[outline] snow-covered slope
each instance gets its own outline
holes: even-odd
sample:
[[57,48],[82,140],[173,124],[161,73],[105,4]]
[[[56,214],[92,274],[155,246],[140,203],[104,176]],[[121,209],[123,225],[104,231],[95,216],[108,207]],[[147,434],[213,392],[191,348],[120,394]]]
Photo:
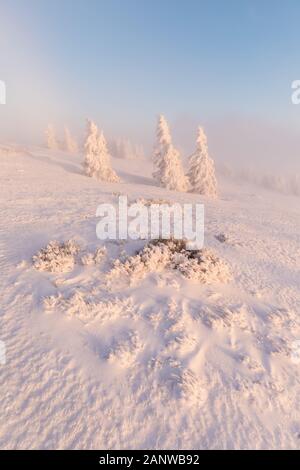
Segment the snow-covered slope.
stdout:
[[[0,448],[192,448],[196,449],[297,448],[300,443],[300,374],[297,342],[300,338],[300,236],[300,210],[299,199],[220,181],[220,200],[211,201],[194,194],[172,192],[156,187],[151,177],[151,165],[146,162],[113,160],[113,164],[123,183],[101,183],[83,175],[79,157],[32,148],[29,152],[4,152],[0,155],[1,239],[1,318],[0,340],[6,345],[6,364],[0,364]],[[133,254],[141,242],[107,243],[94,259],[93,254],[105,245],[96,238],[96,208],[102,201],[117,203],[117,194],[127,194],[131,202],[139,198],[185,202],[205,202],[205,245],[229,265],[231,281],[206,284],[187,279],[176,271],[153,269],[143,277],[119,275],[112,283],[106,280],[114,259]],[[52,273],[35,269],[31,258],[51,240],[66,241],[72,238],[81,248],[74,261],[64,272]]]

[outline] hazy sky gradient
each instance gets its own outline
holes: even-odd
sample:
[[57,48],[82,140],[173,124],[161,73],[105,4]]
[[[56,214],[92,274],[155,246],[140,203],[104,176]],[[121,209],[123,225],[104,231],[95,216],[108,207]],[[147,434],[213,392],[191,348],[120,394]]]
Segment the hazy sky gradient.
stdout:
[[76,133],[82,133],[85,117],[91,117],[101,125],[108,135],[126,135],[150,148],[153,139],[156,116],[160,111],[166,115],[172,125],[178,146],[187,152],[192,148],[196,123],[205,123],[212,147],[217,159],[240,158],[246,161],[253,155],[252,145],[257,158],[280,160],[285,155],[299,167],[300,107],[291,104],[291,81],[300,78],[299,46],[300,42],[300,2],[296,0],[281,1],[277,0],[184,0],[72,0],[0,0],[0,78],[7,83],[7,106],[0,106],[0,139],[41,141],[44,127],[51,120],[59,130],[66,122]]

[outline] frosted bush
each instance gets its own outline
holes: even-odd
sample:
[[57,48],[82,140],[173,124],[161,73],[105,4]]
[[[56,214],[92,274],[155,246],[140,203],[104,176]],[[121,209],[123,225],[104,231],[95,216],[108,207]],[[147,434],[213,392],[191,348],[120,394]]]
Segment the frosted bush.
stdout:
[[56,273],[67,272],[71,271],[74,267],[75,261],[75,257],[78,253],[80,249],[77,243],[72,240],[68,240],[68,241],[61,243],[57,241],[51,241],[46,247],[41,249],[32,259],[34,268],[41,271],[46,271]]
[[143,349],[143,344],[140,339],[136,331],[129,331],[124,334],[119,338],[115,338],[110,346],[106,352],[104,356],[106,360],[110,362],[124,367],[128,367],[133,365],[139,352]]
[[162,199],[151,199],[153,198],[147,199],[146,199],[142,197],[140,198],[139,198],[135,201],[134,202],[138,204],[141,204],[147,207],[157,204],[160,205],[164,204],[169,205],[169,206],[174,204],[174,201],[173,203],[168,200]]
[[60,304],[62,297],[61,293],[57,295],[53,295],[45,297],[43,301],[44,307],[45,309],[50,311],[54,309]]
[[131,298],[106,300],[100,300],[88,293],[83,292],[76,289],[69,297],[65,297],[61,294],[49,296],[44,299],[44,308],[49,311],[54,310],[59,311],[69,317],[76,318],[85,324],[95,320],[103,322],[122,317],[123,318],[133,318],[136,314],[136,306],[134,306]]
[[106,248],[104,247],[100,248],[99,248],[93,253],[90,252],[85,254],[81,257],[81,263],[86,266],[91,265],[99,264],[103,259],[106,254]]
[[192,252],[190,257],[185,254],[181,254],[181,256],[174,256],[171,266],[180,271],[183,275],[185,277],[192,280],[196,280],[202,283],[221,282],[226,282],[231,279],[230,272],[227,264],[216,256],[212,250],[207,249],[203,249],[196,252]]
[[194,404],[200,405],[204,404],[207,399],[207,385],[202,378],[198,376],[191,370],[185,367],[179,360],[172,357],[167,357],[163,359],[155,358],[149,365],[150,369],[158,374],[157,377],[159,386],[164,388],[167,393],[168,400],[170,397],[176,400],[180,400]]
[[127,257],[124,261],[116,260],[113,267],[106,278],[110,282],[117,278],[127,277],[131,283],[144,278],[149,272],[159,272],[168,269],[173,269],[179,271],[185,278],[203,283],[208,283],[217,281],[221,282],[225,282],[229,281],[231,277],[229,268],[225,262],[220,259],[210,249],[205,249],[194,251],[187,250],[187,241],[171,239],[169,240],[157,240],[149,242],[143,249],[133,256]]
[[161,271],[166,268],[169,262],[169,252],[166,246],[162,247],[151,245],[150,244],[145,246],[141,252],[133,256],[127,257],[124,261],[116,260],[111,271],[108,273],[107,280],[112,281],[116,278],[124,276],[128,277],[131,283],[146,276],[146,274],[152,271]]
[[234,325],[242,330],[247,331],[251,331],[251,327],[249,321],[251,314],[246,305],[242,303],[241,305],[226,305],[228,306],[220,305],[208,305],[204,306],[199,310],[195,316],[195,318],[200,318],[204,324],[208,327],[213,329],[222,328],[230,328]]
[[[179,331],[167,342],[167,346],[168,350],[172,351],[174,350],[179,352],[182,354],[188,353],[192,351],[193,351],[197,344],[197,341],[195,337],[190,334],[185,332],[186,331]],[[176,327],[178,325],[175,325],[175,329]],[[172,331],[172,327],[170,330]]]
[[94,265],[94,254],[92,253],[85,253],[81,258],[81,263],[86,266]]
[[181,399],[201,405],[204,404],[207,398],[206,384],[204,385],[201,379],[192,371],[189,369],[179,368],[171,373],[167,383],[169,387],[172,394],[177,398]]

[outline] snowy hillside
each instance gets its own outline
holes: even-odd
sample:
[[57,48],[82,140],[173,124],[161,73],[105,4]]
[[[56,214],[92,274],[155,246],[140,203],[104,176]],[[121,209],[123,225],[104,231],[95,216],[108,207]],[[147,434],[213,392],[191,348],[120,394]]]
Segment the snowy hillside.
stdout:
[[[193,193],[179,193],[157,187],[152,178],[152,165],[145,160],[112,159],[112,164],[121,179],[121,183],[104,183],[82,175],[82,157],[36,148],[29,151],[4,151],[0,154],[1,170],[1,231],[0,248],[1,320],[0,339],[6,346],[6,364],[0,364],[0,444],[1,448],[77,449],[130,448],[197,449],[300,448],[300,209],[299,198],[282,195],[245,185],[235,185],[224,179],[219,181],[220,200],[210,200]],[[126,270],[124,264],[143,248],[144,242],[100,242],[96,236],[96,207],[103,202],[117,203],[119,194],[128,195],[129,200],[161,200],[173,202],[203,202],[205,206],[205,247],[220,261],[218,275],[207,279],[207,283],[184,275],[184,271],[150,259],[147,268]],[[54,272],[46,271],[44,263],[33,266],[32,257],[54,240],[62,243],[72,239],[73,246],[67,246],[66,259]],[[115,260],[120,260],[119,269],[113,268]]]

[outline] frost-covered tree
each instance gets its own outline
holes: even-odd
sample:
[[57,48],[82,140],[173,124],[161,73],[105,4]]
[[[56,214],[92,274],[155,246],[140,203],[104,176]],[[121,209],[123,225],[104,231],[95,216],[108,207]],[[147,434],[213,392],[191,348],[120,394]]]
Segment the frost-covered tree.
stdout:
[[113,156],[117,158],[124,159],[129,159],[127,160],[138,158],[144,158],[144,151],[142,146],[137,144],[133,144],[129,139],[118,138],[110,141],[109,147],[110,147]]
[[56,137],[55,129],[54,128],[52,124],[49,124],[45,132],[47,148],[54,150],[57,150],[59,147]]
[[105,138],[102,131],[99,133],[97,126],[93,121],[88,120],[87,127],[87,135],[84,147],[85,157],[83,165],[86,175],[103,181],[112,182],[118,182],[119,178],[112,168],[110,162],[110,158]]
[[68,152],[72,154],[74,154],[78,152],[78,145],[76,141],[71,134],[69,129],[66,126],[64,129],[64,149]]
[[105,181],[112,182],[118,182],[121,180],[111,166],[110,157],[108,149],[106,140],[104,136],[103,131],[101,131],[98,136],[98,144],[100,163],[100,167],[97,175],[98,179]]
[[126,159],[133,159],[134,157],[134,152],[133,147],[129,139],[119,139],[117,143],[118,153],[119,158]]
[[160,115],[159,117],[157,129],[157,141],[155,146],[153,160],[155,168],[153,174],[154,179],[163,187],[171,190],[182,191],[186,191],[188,187],[187,179],[184,173],[180,158],[179,152],[173,147],[171,136],[167,122],[164,116]]
[[84,160],[83,164],[84,170],[86,175],[92,177],[96,177],[100,164],[98,153],[99,153],[98,146],[98,129],[96,125],[93,121],[89,120],[87,122],[87,133],[85,142],[84,147]]
[[209,196],[215,198],[217,197],[217,180],[216,180],[214,163],[208,153],[207,138],[202,127],[199,127],[198,130],[196,150],[191,156],[189,162],[189,168],[188,175],[191,191],[197,193]]
[[145,159],[145,154],[143,146],[140,144],[136,144],[135,147],[135,157],[139,159]]

